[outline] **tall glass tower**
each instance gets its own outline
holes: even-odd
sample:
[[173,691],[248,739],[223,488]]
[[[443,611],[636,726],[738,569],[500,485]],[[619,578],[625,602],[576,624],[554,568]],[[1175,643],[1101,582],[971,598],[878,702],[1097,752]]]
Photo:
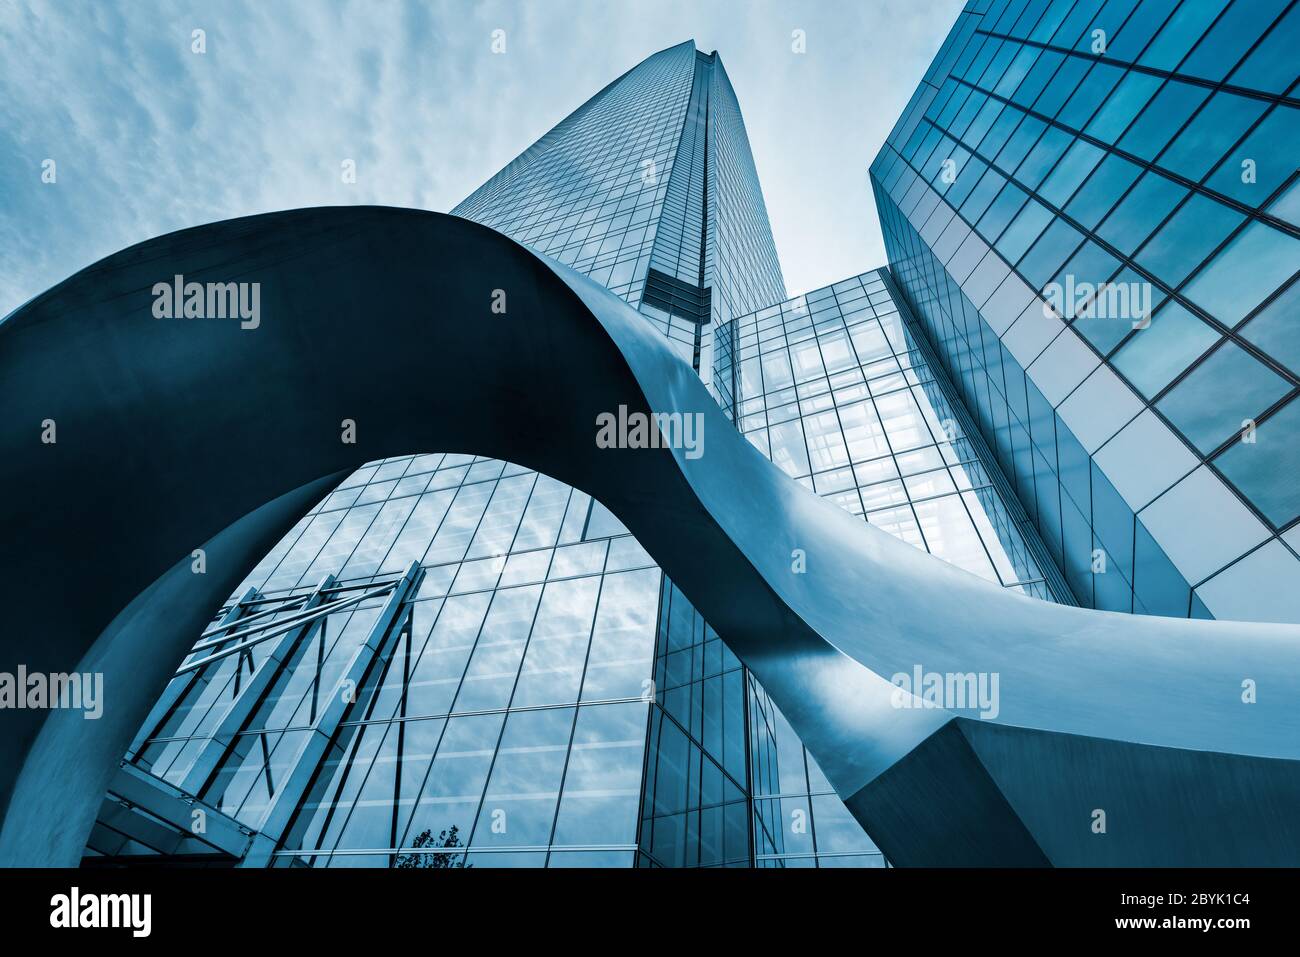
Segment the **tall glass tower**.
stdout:
[[870,168],[892,272],[1077,599],[1097,608],[1150,614],[1300,622],[1300,443],[1300,336],[1296,323],[1300,262],[1300,106],[1294,51],[1300,40],[1300,5],[1284,0],[971,0]]
[[[427,451],[368,464],[326,497],[254,568],[202,636],[133,742],[90,839],[87,861],[116,864],[154,855],[247,866],[859,866],[885,863],[766,695],[682,594],[607,510],[581,491],[507,462]],[[720,59],[684,43],[651,56],[586,102],[454,209],[596,279],[638,309],[700,375],[739,430],[792,477],[865,520],[998,584],[1051,600],[1073,599],[886,272],[870,272],[788,300],[739,106]],[[179,799],[203,814],[204,831],[178,830],[160,805]]]

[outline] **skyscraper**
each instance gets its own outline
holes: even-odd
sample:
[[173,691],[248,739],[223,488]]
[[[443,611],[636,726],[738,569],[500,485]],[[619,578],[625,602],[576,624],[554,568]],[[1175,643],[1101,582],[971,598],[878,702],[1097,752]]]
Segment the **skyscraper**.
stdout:
[[1296,482],[1300,338],[1294,329],[1300,259],[1300,197],[1295,158],[1300,129],[1293,50],[1300,37],[1300,8],[1283,0],[1202,3],[1167,0],[974,0],[968,3],[870,170],[893,274],[1079,602],[1098,608],[1146,614],[1300,622],[1300,492]]
[[[433,452],[371,463],[330,494],[248,575],[140,730],[87,850],[115,861],[157,852],[279,866],[565,866],[870,865],[884,862],[775,707],[709,626],[607,510],[580,491],[505,462]],[[653,55],[591,98],[455,209],[605,284],[644,314],[703,378],[744,434],[788,473],[855,514],[992,581],[1049,599],[1067,595],[946,386],[937,381],[913,320],[899,309],[888,276],[872,272],[787,301],[738,102],[719,58],[685,43]],[[169,786],[198,801],[225,829],[253,830],[257,840],[218,847],[162,829],[120,803],[149,808],[151,789]],[[358,680],[357,700],[326,729],[332,742],[322,755],[303,745],[336,681]]]

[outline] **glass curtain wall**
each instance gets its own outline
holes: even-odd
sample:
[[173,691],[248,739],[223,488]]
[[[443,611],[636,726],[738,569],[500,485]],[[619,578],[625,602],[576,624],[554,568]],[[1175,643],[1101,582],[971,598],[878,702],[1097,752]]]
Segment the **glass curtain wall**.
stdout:
[[[276,797],[296,804],[277,841],[274,863],[340,866],[746,865],[750,862],[744,680],[740,665],[613,516],[583,493],[505,462],[426,453],[369,464],[321,503],[248,577],[223,615],[269,613],[272,599],[312,595],[326,574],[335,588],[385,581],[417,561],[423,575],[320,761],[300,796],[286,790],[316,729],[314,709],[368,640],[387,598],[366,598],[304,633],[287,651],[268,641],[173,682],[172,701],[151,718],[131,757],[138,764],[259,832],[276,818]],[[657,324],[684,358],[708,375],[712,318],[784,297],[784,288],[739,110],[720,60],[688,42],[655,54],[603,89],[452,211],[499,230],[606,285]],[[666,269],[669,247],[676,250],[669,278],[682,284],[644,302],[652,258]],[[276,673],[247,717],[234,706],[264,668]],[[291,620],[305,605],[295,602],[263,623]],[[744,216],[744,225],[718,227],[716,217]],[[682,308],[707,293],[705,310]],[[714,274],[730,277],[713,295]]]
[[[888,533],[996,584],[1046,600],[1075,602],[996,467],[985,465],[989,457],[941,371],[936,371],[916,321],[894,295],[887,272],[877,269],[738,318],[718,336],[730,346],[720,352],[714,380],[723,405],[732,404],[740,431],[763,453],[804,486]],[[849,813],[785,719],[756,682],[751,680],[750,722],[756,859],[759,866],[882,866],[884,859]]]
[[1300,95],[1294,50],[1300,42],[1300,6],[1290,0],[975,0],[969,2],[870,170],[892,272],[1076,596],[1095,608],[1165,615],[1300,622],[1300,486],[1292,479],[1300,465],[1300,337],[1294,327],[1300,265]]

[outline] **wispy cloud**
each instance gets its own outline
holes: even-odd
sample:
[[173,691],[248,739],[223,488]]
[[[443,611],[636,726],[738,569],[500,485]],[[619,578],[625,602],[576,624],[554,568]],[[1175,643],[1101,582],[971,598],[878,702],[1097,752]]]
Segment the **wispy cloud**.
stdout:
[[[962,0],[880,0],[874,3],[681,2],[379,2],[367,0],[194,3],[0,0],[0,315],[82,267],[131,243],[186,226],[273,209],[363,202],[447,210],[592,93],[649,53],[689,37],[722,55],[742,103],[788,283],[797,292],[883,262],[865,169],[960,8]],[[807,54],[791,52],[792,30],[807,32]],[[491,33],[506,30],[507,53],[492,54]],[[42,161],[56,161],[57,183],[41,183]],[[206,31],[206,54],[191,51],[195,29]],[[343,183],[342,162],[356,161],[356,183]]]

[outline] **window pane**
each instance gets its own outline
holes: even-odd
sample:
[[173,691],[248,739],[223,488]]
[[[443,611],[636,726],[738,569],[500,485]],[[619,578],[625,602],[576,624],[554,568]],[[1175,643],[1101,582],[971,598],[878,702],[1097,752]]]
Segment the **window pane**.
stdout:
[[1240,225],[1244,217],[1226,206],[1197,193],[1191,197],[1143,247],[1137,258],[1137,263],[1173,288],[1178,286],[1203,260],[1215,248]]
[[1158,161],[1161,166],[1197,182],[1216,165],[1224,154],[1259,117],[1268,104],[1264,101],[1219,91],[1179,135]]
[[1131,254],[1167,216],[1188,191],[1171,180],[1148,171],[1103,224],[1097,234],[1126,254]]
[[1193,279],[1184,292],[1189,298],[1226,324],[1234,327],[1262,301],[1300,268],[1300,241],[1261,222],[1252,222],[1227,245],[1206,268]]
[[[1264,90],[1280,94],[1295,82],[1295,52],[1300,46],[1300,6],[1293,6],[1283,19],[1275,25],[1239,68],[1230,77],[1231,83],[1253,89]],[[1263,8],[1266,12],[1270,5],[1264,4]]]
[[1290,390],[1289,383],[1234,343],[1227,342],[1209,357],[1163,399],[1156,406],[1202,453],[1209,453],[1232,434],[1243,429],[1246,420],[1253,420]]
[[1079,186],[1105,155],[1101,149],[1081,140],[1077,140],[1057,165],[1039,191],[1041,196],[1058,207],[1063,207]]
[[1053,216],[1047,208],[1036,201],[1030,201],[997,241],[996,247],[1008,261],[1013,263],[1019,260]]
[[1152,398],[1217,340],[1220,336],[1213,328],[1176,302],[1172,302],[1154,316],[1149,328],[1136,330],[1131,339],[1114,355],[1113,364],[1148,398]]
[[1142,54],[1139,60],[1141,64],[1164,70],[1173,70],[1184,57],[1222,10],[1221,2],[1184,2],[1161,29],[1155,39]]
[[1300,140],[1300,110],[1280,105],[1275,107],[1236,149],[1232,150],[1206,182],[1209,187],[1251,206],[1258,207],[1296,170],[1296,145]]
[[1300,281],[1292,285],[1241,329],[1241,334],[1267,354],[1284,364],[1294,373],[1300,373],[1300,331],[1297,327],[1296,318],[1300,313]]
[[1158,154],[1198,107],[1204,102],[1209,93],[1203,88],[1172,80],[1163,87],[1120,141],[1120,147],[1149,161]]
[[1119,85],[1087,127],[1087,133],[1106,142],[1113,143],[1149,101],[1163,82],[1161,78],[1142,73],[1130,72]]
[[1237,0],[1209,31],[1182,65],[1180,71],[1210,80],[1222,80],[1243,55],[1287,5],[1290,0]]
[[1300,444],[1294,440],[1300,428],[1300,401],[1294,400],[1257,428],[1254,443],[1238,442],[1231,446],[1213,462],[1223,473],[1277,527],[1284,526],[1300,514],[1300,483],[1295,479],[1300,473]]

